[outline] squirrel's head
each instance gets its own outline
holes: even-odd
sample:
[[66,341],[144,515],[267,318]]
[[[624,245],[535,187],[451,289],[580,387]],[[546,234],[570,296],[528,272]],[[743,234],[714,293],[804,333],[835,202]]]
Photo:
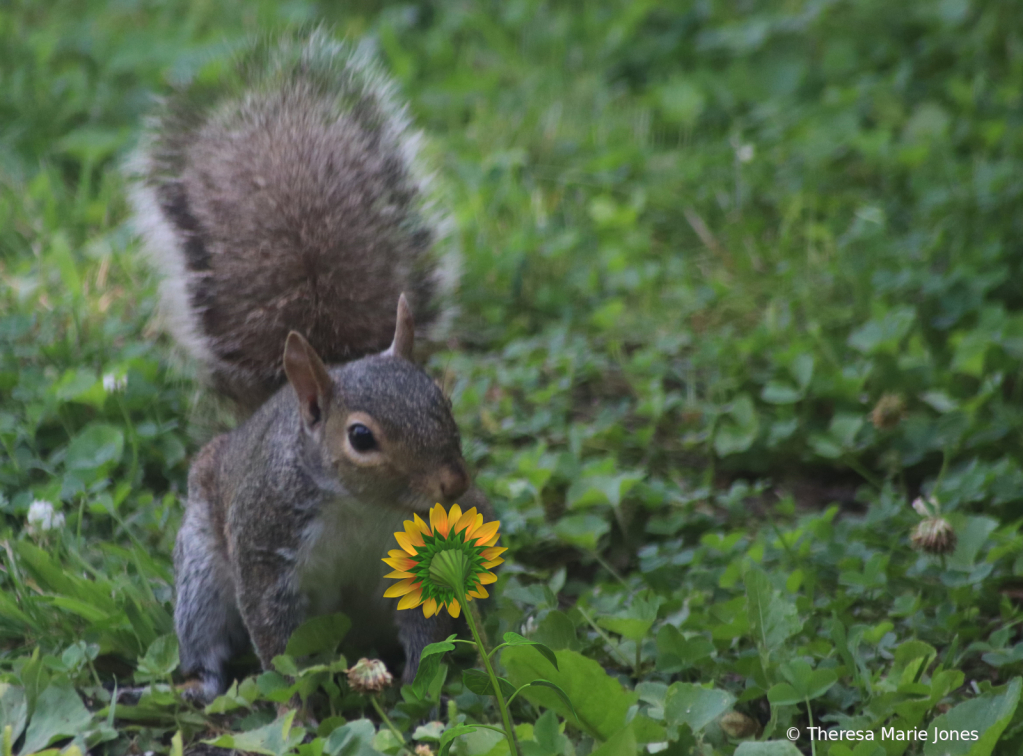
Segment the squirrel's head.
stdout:
[[326,468],[332,470],[351,494],[381,502],[393,502],[394,506],[424,512],[435,503],[452,504],[468,489],[470,481],[460,447],[460,438],[449,400],[432,379],[412,362],[414,327],[411,312],[403,294],[399,300],[396,330],[392,344],[386,351],[328,370],[306,339],[294,331],[289,334],[284,353],[284,369],[297,397],[302,430],[315,445]]

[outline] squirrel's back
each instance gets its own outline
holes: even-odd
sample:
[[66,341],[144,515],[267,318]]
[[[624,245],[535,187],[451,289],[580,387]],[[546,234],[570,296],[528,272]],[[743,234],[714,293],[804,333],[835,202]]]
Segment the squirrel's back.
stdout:
[[365,48],[337,43],[321,30],[306,36],[255,44],[221,83],[194,82],[165,100],[135,160],[134,210],[149,253],[163,274],[163,317],[178,340],[208,368],[216,388],[250,409],[260,405],[284,380],[280,356],[289,330],[301,331],[327,363],[342,362],[388,348],[394,331],[394,303],[404,291],[419,323],[428,327],[438,319],[442,289],[456,277],[452,252],[442,260],[434,245],[440,234],[418,154],[419,141],[388,80],[375,66]]

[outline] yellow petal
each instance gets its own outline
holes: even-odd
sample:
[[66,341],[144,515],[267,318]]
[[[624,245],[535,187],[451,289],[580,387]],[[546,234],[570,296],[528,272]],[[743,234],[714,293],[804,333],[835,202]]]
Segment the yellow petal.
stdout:
[[494,560],[507,550],[507,547],[493,547],[485,549],[481,553],[482,557],[487,560]]
[[414,513],[413,515],[415,527],[416,527],[423,533],[427,535],[431,535],[432,533],[429,526],[419,515]]
[[434,598],[428,598],[423,603],[423,610],[425,618],[429,618],[438,613],[439,608]]
[[465,537],[467,540],[471,533],[470,526],[474,524],[477,514],[476,508],[474,507],[463,513],[454,527],[454,532],[457,533],[466,530]]
[[408,535],[403,532],[395,532],[395,538],[398,543],[406,553],[412,556],[416,556],[416,552],[415,547]]
[[388,552],[389,557],[395,559],[408,559],[409,555],[404,550],[398,549],[393,549]]
[[467,596],[469,596],[478,599],[484,599],[489,597],[489,593],[481,585],[475,589],[471,591],[467,592]]
[[477,545],[491,545],[486,542],[496,534],[500,525],[500,521],[492,521],[478,528],[473,534],[473,538]]
[[438,503],[430,511],[430,523],[434,533],[442,536],[446,538],[448,533],[448,525],[447,514],[442,506]]
[[400,570],[394,570],[394,571],[384,576],[385,578],[398,579],[414,578],[416,576],[412,573],[407,572]]
[[477,546],[489,547],[493,547],[497,542],[500,536],[500,533],[496,533],[486,541],[481,543],[477,542]]
[[488,570],[496,567],[505,562],[503,559],[498,558],[498,559],[483,562],[481,566]]
[[457,522],[462,516],[462,512],[460,507],[456,502],[450,509],[447,514],[447,519],[450,526],[453,530]]
[[477,575],[476,579],[481,585],[485,585],[495,583],[497,580],[497,576],[492,573],[488,572],[482,572]]
[[405,552],[401,551],[400,550],[401,558],[385,558],[381,560],[396,570],[406,570],[416,566],[417,561],[409,558]]
[[405,531],[413,545],[424,546],[423,533],[419,527],[418,524],[413,521],[404,521]]
[[404,596],[399,602],[397,608],[398,610],[402,610],[416,607],[423,601],[422,596],[422,591],[421,586],[412,592]]
[[393,598],[406,595],[413,591],[421,588],[421,584],[417,583],[416,579],[413,577],[401,581],[387,588],[384,594],[384,598]]
[[455,618],[459,617],[461,609],[459,603],[456,599],[452,599],[447,608],[449,613],[451,617]]

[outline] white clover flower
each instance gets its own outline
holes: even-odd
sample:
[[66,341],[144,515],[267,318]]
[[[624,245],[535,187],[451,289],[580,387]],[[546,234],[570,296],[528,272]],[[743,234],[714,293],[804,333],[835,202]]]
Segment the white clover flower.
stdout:
[[949,554],[955,551],[957,544],[957,535],[949,522],[944,517],[936,516],[922,520],[916,527],[911,535],[911,542],[913,547],[924,551],[930,554],[941,555]]
[[912,502],[912,508],[923,518],[914,529],[911,535],[911,542],[913,547],[935,555],[943,555],[951,553],[955,550],[957,543],[957,536],[951,524],[942,516],[940,503],[936,497],[932,495],[926,498],[918,497]]
[[382,690],[391,683],[393,678],[382,661],[375,659],[360,658],[356,665],[347,670],[348,681],[353,690],[359,693],[375,693]]
[[27,517],[27,526],[30,534],[37,536],[52,530],[62,528],[65,523],[65,517],[63,513],[55,511],[53,504],[46,500],[37,500],[31,503]]
[[912,508],[922,517],[929,517],[938,515],[940,512],[940,506],[935,496],[929,496],[926,500],[922,497],[918,497],[912,501]]
[[127,375],[122,374],[108,373],[103,375],[102,381],[104,390],[108,393],[120,391],[125,389],[127,384]]

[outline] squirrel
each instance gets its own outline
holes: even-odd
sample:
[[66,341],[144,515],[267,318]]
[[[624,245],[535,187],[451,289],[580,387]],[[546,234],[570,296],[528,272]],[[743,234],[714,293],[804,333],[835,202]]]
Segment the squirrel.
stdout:
[[182,672],[193,677],[188,695],[207,703],[228,688],[227,662],[251,641],[264,668],[285,651],[290,635],[306,617],[344,610],[354,622],[345,644],[377,648],[396,643],[405,653],[404,681],[413,680],[423,647],[448,633],[447,619],[397,609],[384,597],[384,557],[403,521],[437,503],[462,505],[494,518],[488,499],[471,485],[449,399],[413,360],[414,332],[412,305],[427,326],[440,319],[438,300],[452,281],[433,245],[439,233],[408,116],[365,47],[338,43],[322,31],[255,43],[218,84],[194,81],[164,101],[134,159],[133,205],[146,250],[162,274],[162,307],[172,333],[204,367],[216,391],[232,399],[249,419],[205,444],[190,466],[186,507],[174,550],[176,603],[174,615]]

